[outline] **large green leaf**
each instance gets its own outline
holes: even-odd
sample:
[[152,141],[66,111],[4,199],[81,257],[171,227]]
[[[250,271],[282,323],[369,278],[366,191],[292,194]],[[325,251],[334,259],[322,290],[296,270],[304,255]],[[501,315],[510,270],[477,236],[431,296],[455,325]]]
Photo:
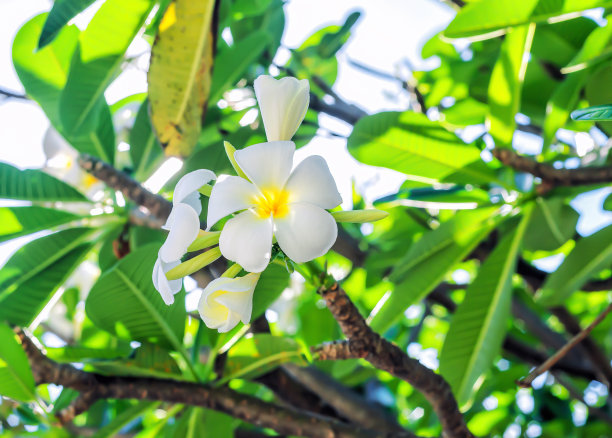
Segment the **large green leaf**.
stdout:
[[152,272],[159,247],[158,243],[140,248],[124,257],[109,270],[103,273],[91,290],[86,301],[86,311],[91,320],[99,327],[121,338],[132,340],[153,342],[181,351],[186,313],[182,294],[177,296],[173,306],[166,306],[161,297],[152,284]]
[[35,399],[35,383],[28,359],[20,343],[17,339],[15,333],[7,325],[0,323],[0,395],[22,401],[29,401]]
[[59,225],[67,223],[80,217],[71,213],[60,210],[33,206],[29,207],[4,207],[0,208],[0,242],[8,240],[33,233],[41,230],[53,228]]
[[39,170],[30,169],[26,170],[20,170],[5,163],[0,163],[0,198],[36,201],[86,201],[85,197],[75,189],[67,184]]
[[533,206],[525,208],[522,220],[502,239],[480,268],[476,278],[467,289],[464,301],[460,305],[451,320],[451,324],[443,345],[440,358],[440,371],[450,384],[461,406],[469,402],[474,391],[477,380],[492,364],[500,349],[506,332],[510,311],[512,292],[512,280],[521,243]]
[[137,348],[129,358],[123,358],[112,360],[106,360],[92,361],[88,362],[91,366],[105,374],[113,375],[140,376],[170,378],[180,376],[181,372],[174,358],[169,354],[168,350],[156,345],[145,343]]
[[444,129],[439,123],[431,121],[423,114],[412,112],[384,112],[359,119],[348,141],[349,152],[357,159],[366,164],[385,167],[402,172],[419,181],[432,183],[437,181],[464,183],[488,183],[496,180],[494,172],[481,160],[480,152],[476,147],[464,144],[455,134]]
[[133,127],[130,133],[130,153],[134,169],[134,174],[137,179],[142,180],[146,178],[152,169],[153,165],[163,156],[163,151],[153,131],[149,117],[149,104],[147,99],[141,105],[135,119]]
[[234,45],[220,52],[217,56],[215,62],[216,67],[213,73],[210,94],[210,98],[211,102],[217,102],[221,97],[223,92],[225,92],[239,80],[250,65],[260,56],[267,46],[269,42],[269,37],[267,33],[261,31],[254,33],[247,39],[236,42]]
[[29,325],[91,248],[91,244],[87,242],[94,230],[90,228],[72,228],[37,239],[25,245],[13,255],[0,271],[0,321],[8,321],[14,324],[23,325]]
[[214,25],[214,0],[195,1],[187,0],[176,0],[170,4],[159,27],[159,31],[152,52],[151,63],[148,74],[150,104],[152,125],[167,155],[189,156],[196,144],[201,131],[201,123],[210,92],[215,36],[213,32]]
[[75,26],[70,26],[61,30],[56,38],[50,44],[39,50],[36,45],[45,20],[46,13],[35,17],[25,24],[16,35],[13,45],[13,61],[15,69],[28,95],[38,102],[54,127],[78,150],[97,156],[111,162],[114,154],[114,131],[108,107],[105,102],[103,96],[99,100],[100,113],[96,121],[97,125],[89,132],[82,134],[72,135],[64,130],[60,118],[60,99],[67,80],[72,58],[78,43],[79,31]]
[[420,239],[409,247],[403,258],[397,262],[390,276],[390,280],[396,284],[395,288],[384,303],[372,318],[371,325],[374,330],[381,332],[389,328],[408,306],[421,300],[437,285],[442,281],[449,270],[458,263],[484,238],[489,234],[496,224],[495,208],[484,208],[470,211],[462,211],[458,213],[435,230],[424,233]]
[[612,1],[606,0],[566,0],[562,1],[554,0],[483,0],[471,2],[460,10],[455,18],[448,26],[444,33],[447,38],[458,38],[474,36],[505,29],[505,28],[530,23],[536,23],[545,21],[551,18],[579,11],[601,7],[612,7]]
[[574,248],[558,269],[549,275],[541,290],[536,297],[538,302],[547,306],[552,306],[562,304],[574,291],[579,290],[581,286],[592,278],[597,273],[612,266],[612,227],[609,226],[589,236],[578,240]]
[[499,57],[493,69],[488,90],[488,99],[490,111],[487,120],[489,124],[489,132],[493,138],[497,147],[511,147],[516,124],[515,117],[520,108],[522,83],[524,79],[531,46],[535,30],[535,24],[517,27],[509,32],[502,44]]
[[172,438],[208,438],[231,437],[235,436],[234,431],[240,424],[240,421],[224,413],[197,407],[190,407],[177,423]]
[[56,36],[63,26],[64,26],[73,18],[94,2],[96,0],[56,0],[46,20],[39,39],[38,45],[39,49],[42,48],[51,42]]
[[43,13],[33,18],[23,25],[15,37],[12,50],[13,63],[18,76],[28,95],[39,103],[53,125],[57,128],[61,126],[58,105],[61,91],[65,85],[72,55],[78,43],[79,29],[75,26],[68,26],[60,32],[52,43],[39,50],[37,46],[39,36],[41,32],[47,15]]
[[538,196],[536,203],[531,219],[524,236],[524,248],[531,251],[552,251],[558,248],[574,236],[579,215],[573,208],[566,204],[562,198],[553,198],[545,199]]
[[123,56],[129,45],[144,23],[153,5],[152,0],[107,0],[92,19],[87,28],[79,37],[79,43],[73,56],[67,81],[60,98],[60,112],[62,124],[66,133],[71,136],[93,132],[98,123],[100,112],[106,105],[103,94],[106,88],[114,78],[123,60]]
[[283,363],[290,362],[306,365],[302,346],[292,339],[275,336],[268,334],[255,334],[255,335],[243,338],[236,343],[228,352],[228,356],[223,380],[228,381],[234,378],[240,378],[251,379],[267,372]]
[[[563,127],[568,119],[572,110],[576,107],[581,91],[585,82],[588,78],[589,69],[586,68],[567,75],[560,86],[559,85],[547,104],[546,113],[546,117],[543,128],[544,146],[547,147],[554,141],[557,130]],[[569,64],[573,65],[578,65],[590,59],[599,54],[605,48],[612,37],[612,21],[608,21],[606,26],[597,28],[589,35],[580,51]]]
[[605,104],[574,111],[570,114],[572,119],[578,121],[612,121],[612,104]]

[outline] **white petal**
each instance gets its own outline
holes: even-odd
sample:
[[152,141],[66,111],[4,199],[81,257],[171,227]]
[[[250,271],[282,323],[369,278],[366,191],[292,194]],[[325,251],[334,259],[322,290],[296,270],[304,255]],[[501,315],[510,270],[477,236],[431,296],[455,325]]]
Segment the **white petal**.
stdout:
[[295,150],[295,143],[288,141],[272,141],[253,145],[237,151],[234,156],[238,164],[249,178],[260,190],[264,190],[274,188],[282,189],[290,175],[293,163],[293,157]]
[[199,217],[194,209],[186,204],[179,203],[174,205],[167,223],[170,225],[170,231],[166,240],[160,249],[159,254],[161,258],[164,262],[170,262],[178,260],[187,252],[187,248],[196,238],[199,232],[200,226]]
[[270,259],[272,242],[273,226],[271,218],[261,219],[251,211],[248,210],[243,212],[231,219],[225,224],[220,236],[219,246],[222,254],[226,259],[236,262],[249,272],[262,272],[267,266]]
[[254,83],[255,92],[259,105],[268,141],[290,140],[298,129],[306,114],[309,103],[309,84],[307,80],[298,80],[292,77],[287,77],[277,80],[269,76],[259,76]]
[[286,184],[285,188],[290,194],[290,202],[304,202],[314,204],[325,209],[331,209],[341,204],[342,200],[333,177],[330,172],[326,162],[321,156],[315,155],[306,158],[294,169]]
[[223,304],[233,312],[239,315],[241,321],[246,324],[250,322],[252,310],[253,294],[256,285],[260,275],[251,273],[245,276],[234,279],[236,283],[240,283],[240,287],[246,290],[237,292],[229,292],[218,297],[217,301]]
[[184,203],[192,206],[198,215],[201,213],[202,208],[199,197],[198,189],[212,180],[216,179],[216,175],[212,171],[205,169],[201,169],[188,173],[181,178],[176,185],[173,196],[173,203]]
[[212,190],[209,201],[207,217],[207,229],[209,229],[219,220],[232,213],[249,208],[253,205],[253,198],[259,196],[259,192],[255,186],[243,178],[235,176],[224,176],[217,181]]
[[180,264],[180,260],[168,263],[163,262],[159,256],[154,266],[152,279],[155,288],[160,294],[166,305],[171,305],[174,301],[174,295],[180,291],[182,287],[182,279],[172,280],[168,280],[166,277],[166,272]]
[[337,237],[337,225],[331,214],[316,205],[304,203],[294,203],[289,205],[289,214],[283,218],[274,218],[275,235],[282,250],[295,262],[302,263],[323,255],[332,247]]

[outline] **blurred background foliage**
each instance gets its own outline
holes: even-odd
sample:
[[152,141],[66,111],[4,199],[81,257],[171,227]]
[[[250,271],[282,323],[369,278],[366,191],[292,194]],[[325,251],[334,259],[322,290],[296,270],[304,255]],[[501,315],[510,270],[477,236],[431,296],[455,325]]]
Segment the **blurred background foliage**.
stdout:
[[[252,328],[221,335],[206,328],[192,310],[202,278],[186,281],[186,297],[167,308],[150,282],[155,255],[165,236],[157,219],[79,167],[80,153],[99,158],[169,199],[175,183],[183,174],[201,168],[230,173],[222,141],[240,148],[266,140],[252,91],[253,80],[260,74],[290,75],[311,80],[311,107],[294,140],[300,149],[318,134],[344,136],[319,128],[319,114],[335,117],[351,126],[347,149],[360,163],[398,171],[405,181],[395,192],[372,201],[355,189],[346,207],[388,210],[390,217],[371,226],[343,225],[339,245],[321,260],[377,331],[448,380],[473,433],[479,436],[612,437],[612,413],[608,388],[612,374],[612,319],[605,320],[552,370],[539,377],[528,390],[515,384],[608,306],[612,275],[612,226],[581,234],[574,202],[589,193],[609,193],[609,183],[553,184],[494,159],[492,150],[510,149],[561,170],[611,165],[612,121],[570,119],[570,112],[612,102],[612,0],[480,0],[448,2],[457,17],[422,45],[422,59],[436,58],[435,67],[421,72],[404,65],[396,71],[380,71],[373,65],[356,65],[365,73],[398,83],[407,103],[402,111],[368,113],[360,108],[360,88],[343,98],[334,92],[339,54],[361,21],[357,11],[313,33],[281,63],[277,58],[286,20],[281,0],[104,0],[83,31],[70,21],[92,4],[93,0],[56,0],[50,12],[24,22],[13,43],[13,65],[26,92],[44,111],[52,127],[45,138],[46,168],[22,170],[0,162],[0,198],[22,202],[0,207],[0,242],[33,235],[0,269],[0,436],[181,436],[215,437],[275,434],[220,413],[195,407],[149,401],[100,400],[63,428],[53,416],[78,396],[75,391],[50,384],[35,386],[30,366],[8,326],[28,327],[44,345],[50,358],[104,374],[214,381],[268,401],[279,399],[269,377],[286,362],[315,367],[396,418],[401,425],[422,436],[440,436],[440,423],[421,394],[408,384],[357,360],[323,362],[311,357],[308,348],[343,336],[312,284],[276,265],[266,270],[256,290]],[[119,75],[152,49],[147,93],[133,94],[109,106],[103,94]],[[137,36],[147,42],[144,55],[126,58],[126,50]],[[600,197],[580,219],[612,207],[612,197]]]

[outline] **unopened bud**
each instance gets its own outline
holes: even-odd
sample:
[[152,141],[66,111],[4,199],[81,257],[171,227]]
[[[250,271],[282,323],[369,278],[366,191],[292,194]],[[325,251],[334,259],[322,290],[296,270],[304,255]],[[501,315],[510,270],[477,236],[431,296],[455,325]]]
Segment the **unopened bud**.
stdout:
[[241,272],[242,268],[239,264],[234,264],[228,268],[220,277],[233,278]]
[[335,220],[339,222],[364,223],[373,222],[383,219],[388,216],[388,212],[383,211],[375,209],[368,209],[364,210],[338,211],[331,213]]
[[220,231],[215,232],[205,231],[200,230],[198,237],[194,241],[187,249],[190,252],[196,251],[210,247],[219,243]]
[[247,176],[242,170],[236,161],[234,157],[234,155],[236,151],[235,147],[228,142],[224,140],[224,147],[229,160],[231,162],[232,166],[238,175],[239,176],[245,179],[250,180]]
[[174,280],[182,278],[191,274],[199,270],[215,261],[221,257],[221,252],[218,246],[184,262],[167,272],[166,276],[168,280]]

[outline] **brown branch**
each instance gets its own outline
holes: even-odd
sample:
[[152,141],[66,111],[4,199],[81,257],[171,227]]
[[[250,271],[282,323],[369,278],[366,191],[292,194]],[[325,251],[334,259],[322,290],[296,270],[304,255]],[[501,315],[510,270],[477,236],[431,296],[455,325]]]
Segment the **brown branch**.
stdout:
[[72,421],[76,417],[82,413],[86,412],[99,398],[94,391],[83,391],[77,398],[71,402],[69,406],[62,410],[58,413],[56,415],[62,425],[64,425]]
[[505,165],[511,167],[517,171],[529,173],[540,178],[549,185],[556,186],[570,186],[590,184],[606,183],[612,181],[612,166],[585,167],[574,169],[557,169],[546,163],[541,163],[527,157],[522,156],[510,149],[500,149],[496,148],[491,151],[495,157]]
[[83,169],[102,181],[108,186],[113,189],[119,191],[127,198],[139,205],[144,207],[150,211],[152,215],[160,219],[165,220],[169,215],[172,208],[172,203],[160,196],[152,193],[146,189],[139,183],[124,173],[116,169],[108,163],[87,154],[81,154],[78,159],[78,163]]
[[553,365],[566,355],[571,349],[584,340],[587,336],[612,310],[612,302],[592,323],[578,333],[556,353],[530,373],[526,378],[518,382],[519,386],[530,387],[534,379],[545,372],[551,369]]
[[325,300],[328,308],[338,323],[342,331],[348,340],[348,350],[344,348],[343,353],[350,353],[353,358],[363,358],[377,368],[388,372],[397,378],[407,381],[426,397],[437,414],[445,437],[473,437],[466,425],[450,387],[446,381],[440,376],[414,359],[410,358],[401,350],[370,329],[356,307],[338,284],[334,283],[331,287],[321,286],[318,291]]
[[167,379],[115,376],[107,376],[80,370],[68,364],[60,364],[46,357],[35,344],[33,340],[20,329],[15,329],[29,360],[36,384],[52,383],[77,390],[93,398],[132,399],[160,401],[198,406],[223,412],[227,414],[258,426],[272,429],[282,434],[327,438],[331,437],[338,438],[372,438],[384,436],[400,436],[380,433],[346,424],[320,416],[265,402],[246,394],[240,393],[226,387],[215,387],[189,382]]

